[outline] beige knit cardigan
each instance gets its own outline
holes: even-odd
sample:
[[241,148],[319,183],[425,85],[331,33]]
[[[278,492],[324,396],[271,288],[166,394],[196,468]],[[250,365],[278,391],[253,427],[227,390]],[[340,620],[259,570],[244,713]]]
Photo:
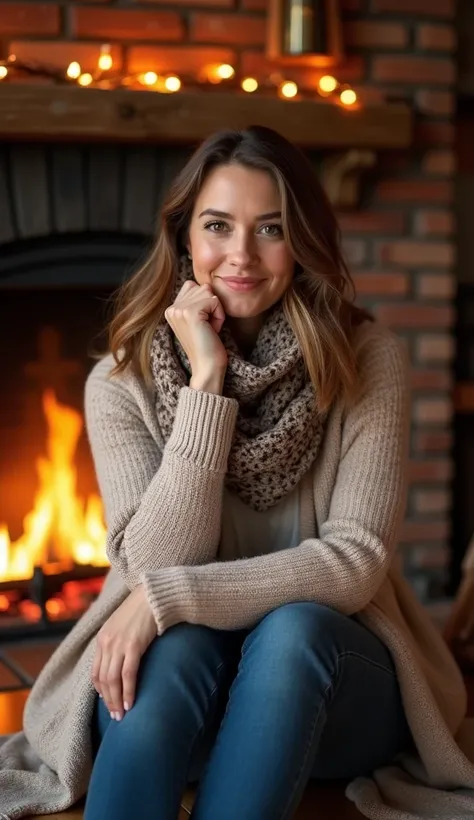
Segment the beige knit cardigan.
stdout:
[[379,820],[466,820],[474,818],[474,764],[474,724],[465,720],[466,694],[460,674],[441,638],[399,572],[394,554],[404,509],[409,411],[405,364],[399,341],[378,326],[366,324],[359,330],[358,353],[363,390],[357,403],[349,409],[336,402],[328,418],[322,449],[301,487],[300,516],[302,542],[295,548],[243,560],[218,560],[223,483],[237,412],[236,401],[184,387],[181,391],[172,435],[164,447],[151,392],[132,374],[109,380],[110,356],[94,367],[86,387],[86,413],[88,430],[108,523],[108,553],[112,567],[101,594],[56,651],[35,683],[25,709],[24,732],[0,741],[0,815],[4,820],[65,809],[86,792],[92,764],[90,726],[96,694],[90,679],[96,632],[136,584],[144,581],[159,633],[183,620],[219,628],[251,627],[265,613],[290,601],[311,600],[357,616],[389,647],[397,668],[407,716],[419,751],[350,784],[346,792],[365,816]]

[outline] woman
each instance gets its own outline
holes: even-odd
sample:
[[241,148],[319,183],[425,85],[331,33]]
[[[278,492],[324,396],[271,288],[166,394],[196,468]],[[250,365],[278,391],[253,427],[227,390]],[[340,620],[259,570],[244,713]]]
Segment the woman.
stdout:
[[466,693],[454,660],[398,572],[394,556],[405,500],[408,403],[404,360],[399,342],[350,303],[350,279],[341,257],[335,218],[307,160],[275,132],[256,126],[242,132],[221,132],[205,142],[179,175],[164,206],[158,239],[149,261],[125,287],[111,329],[111,353],[92,370],[86,389],[87,426],[108,522],[108,553],[112,567],[101,595],[56,652],[35,685],[25,711],[25,734],[7,742],[10,769],[1,773],[9,790],[4,817],[64,808],[88,790],[84,820],[176,819],[187,782],[199,782],[193,820],[267,820],[292,818],[309,778],[352,778],[348,793],[368,818],[419,818],[438,817],[472,818],[474,796],[453,789],[474,784],[473,770],[453,739],[465,715]]

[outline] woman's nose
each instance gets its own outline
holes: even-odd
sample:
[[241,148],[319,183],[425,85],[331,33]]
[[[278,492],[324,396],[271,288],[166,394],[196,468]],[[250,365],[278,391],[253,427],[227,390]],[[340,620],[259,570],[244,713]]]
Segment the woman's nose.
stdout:
[[256,258],[256,251],[255,242],[253,236],[243,235],[233,237],[231,244],[228,250],[228,259],[230,263],[235,266],[242,267],[248,266],[254,262]]

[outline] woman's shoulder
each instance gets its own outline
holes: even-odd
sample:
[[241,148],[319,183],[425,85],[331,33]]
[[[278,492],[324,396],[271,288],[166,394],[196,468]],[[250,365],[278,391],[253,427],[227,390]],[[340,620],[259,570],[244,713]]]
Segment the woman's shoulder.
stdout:
[[114,406],[123,408],[127,407],[131,410],[135,407],[142,409],[153,402],[152,392],[146,385],[144,379],[140,378],[131,368],[119,373],[113,373],[116,362],[113,356],[110,352],[95,363],[86,380],[85,389],[85,400],[86,410],[94,405],[100,405],[109,407]]
[[372,321],[366,320],[356,330],[354,336],[354,343],[360,375],[378,372],[393,376],[394,372],[399,373],[401,378],[405,378],[408,368],[408,361],[407,348],[404,340],[378,321]]

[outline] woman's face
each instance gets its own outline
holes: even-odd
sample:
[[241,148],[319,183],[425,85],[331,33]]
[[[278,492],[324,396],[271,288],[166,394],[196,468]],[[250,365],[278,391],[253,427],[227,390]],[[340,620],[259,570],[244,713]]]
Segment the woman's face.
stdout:
[[276,183],[268,173],[236,164],[219,166],[209,173],[198,195],[192,215],[189,233],[189,246],[195,279],[200,284],[210,284],[223,305],[226,315],[236,318],[251,318],[264,313],[282,297],[292,281],[294,270],[294,261],[283,237],[281,217],[281,201]]

